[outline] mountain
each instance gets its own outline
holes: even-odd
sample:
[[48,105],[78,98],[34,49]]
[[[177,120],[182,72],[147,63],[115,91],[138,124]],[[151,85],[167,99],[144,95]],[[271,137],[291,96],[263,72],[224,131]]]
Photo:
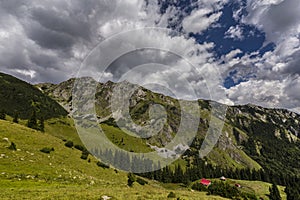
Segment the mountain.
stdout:
[[[234,127],[233,132],[238,143],[238,144],[243,146],[245,152],[253,159],[266,169],[276,172],[284,173],[291,176],[293,174],[299,176],[300,172],[299,164],[300,160],[300,115],[290,111],[282,109],[269,109],[253,105],[246,105],[244,106],[237,106],[229,108],[227,114],[227,123],[231,124]],[[247,134],[248,139],[243,141],[242,139],[242,132]]]
[[[29,108],[34,109],[40,114],[47,116],[44,133],[24,127],[26,120],[20,119],[19,124],[6,121],[0,120],[0,134],[3,139],[0,143],[1,156],[0,177],[1,185],[6,186],[0,189],[0,198],[20,198],[24,191],[37,192],[36,188],[48,188],[41,192],[44,198],[51,196],[55,198],[62,198],[61,193],[78,198],[99,199],[100,194],[111,196],[116,199],[122,199],[134,195],[140,199],[165,199],[171,189],[185,199],[223,199],[218,197],[208,197],[203,193],[191,193],[186,188],[193,188],[202,177],[215,178],[224,175],[229,178],[226,186],[229,190],[236,191],[229,185],[242,184],[243,188],[238,190],[238,194],[245,199],[255,199],[261,196],[265,199],[271,182],[288,187],[280,187],[281,196],[285,195],[283,190],[288,192],[288,200],[293,200],[298,198],[300,146],[299,141],[299,115],[283,109],[268,109],[253,105],[245,105],[228,107],[226,118],[222,134],[213,150],[203,159],[199,159],[199,150],[209,127],[211,105],[217,103],[204,100],[195,101],[200,107],[199,127],[195,138],[186,152],[167,168],[153,172],[138,175],[145,177],[149,184],[142,186],[135,184],[134,188],[128,190],[126,173],[117,170],[107,169],[107,165],[99,164],[97,160],[88,154],[88,160],[81,141],[76,132],[73,120],[68,113],[72,114],[77,111],[72,106],[72,90],[77,79],[71,79],[59,84],[44,83],[33,86],[8,75],[2,74],[0,79],[5,90],[1,90],[1,95],[5,97],[16,96],[20,93],[24,98],[10,98],[10,105],[14,108],[13,112],[22,110],[19,106],[19,101],[26,101],[36,102]],[[180,103],[184,102],[189,106],[191,102],[180,100],[154,92],[128,82],[124,82],[125,88],[136,88],[130,100],[129,107],[130,115],[135,124],[130,123],[121,117],[113,117],[110,104],[113,91],[118,84],[113,82],[99,83],[86,77],[85,81],[92,81],[95,90],[97,121],[111,142],[128,152],[134,152],[165,151],[164,146],[175,137],[179,127],[181,114],[186,115],[180,108]],[[117,126],[121,122],[127,130],[134,134],[143,134],[148,131],[140,132],[136,125],[144,126],[149,120],[149,113],[153,112],[151,106],[155,104],[163,106],[166,110],[167,121],[157,135],[141,138],[130,136]],[[7,148],[13,144],[9,142],[14,142],[17,146],[17,152]],[[77,146],[70,149],[64,145],[71,141]],[[42,105],[48,105],[57,109],[47,110]],[[194,121],[189,121],[185,127],[189,128]],[[112,156],[118,166],[117,154]],[[177,149],[171,151],[171,155],[177,154]],[[28,117],[29,113],[24,112],[24,119]],[[50,151],[48,155],[39,150]],[[82,196],[82,190],[89,190]],[[32,199],[32,194],[25,197]],[[119,191],[118,196],[113,193]]]
[[0,109],[4,110],[7,115],[13,116],[17,113],[20,118],[27,119],[31,116],[32,112],[35,110],[39,118],[42,117],[46,119],[62,116],[66,116],[68,114],[66,110],[62,107],[54,100],[50,98],[35,87],[27,83],[12,76],[6,74],[0,73],[0,85],[1,89],[0,94]]
[[[216,146],[204,160],[216,166],[220,166],[224,168],[248,168],[257,170],[262,169],[291,176],[300,174],[300,169],[298,164],[300,163],[300,116],[296,113],[282,109],[270,109],[252,105],[235,106],[228,107],[225,123],[222,134]],[[160,148],[172,140],[178,129],[180,122],[181,109],[180,109],[179,100],[160,94],[151,91],[139,86],[135,86],[137,88],[130,100],[130,114],[135,123],[139,125],[145,125],[149,119],[148,113],[151,105],[158,104],[166,108],[168,119],[162,130],[155,136],[143,139],[144,143]],[[110,82],[96,84],[96,109],[98,120],[106,130],[108,135],[116,129],[118,129],[116,120],[112,116],[110,105],[111,96],[116,83]],[[57,101],[68,110],[72,110],[71,97],[73,87],[76,79],[72,79],[56,85],[50,84],[44,85],[40,85],[40,89],[45,93]],[[196,138],[188,151],[188,155],[195,155],[199,150],[209,126],[211,107],[212,102],[204,100],[198,100],[198,103],[201,108],[201,113],[200,124]],[[125,123],[125,127],[132,132],[138,132],[133,125]],[[182,159],[186,162],[192,162],[190,158]],[[130,87],[134,87],[131,83],[125,82]],[[122,148],[125,148],[122,145],[116,144]],[[116,119],[120,122],[121,119]]]

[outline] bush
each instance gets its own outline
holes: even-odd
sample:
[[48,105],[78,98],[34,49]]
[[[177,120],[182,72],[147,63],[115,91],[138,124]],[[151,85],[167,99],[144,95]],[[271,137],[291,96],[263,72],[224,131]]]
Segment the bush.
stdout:
[[66,147],[71,148],[72,148],[74,144],[73,143],[72,141],[67,141],[65,144]]
[[14,151],[18,150],[17,149],[15,143],[11,142],[11,145],[7,148]]
[[136,181],[136,177],[133,173],[129,173],[128,176],[128,181],[127,185],[131,187],[132,187],[134,182]]
[[176,198],[176,196],[174,192],[170,192],[167,197],[168,198]]
[[141,185],[144,185],[149,183],[145,180],[141,178],[137,178],[136,181],[137,182]]
[[86,149],[84,146],[76,144],[74,147],[75,148],[81,151],[87,150]]
[[241,196],[241,194],[238,189],[234,186],[229,185],[228,183],[220,182],[213,182],[208,188],[208,194],[211,195],[218,195],[222,197],[233,199],[233,198],[237,198]]
[[207,187],[198,182],[197,182],[193,184],[192,187],[193,190],[202,191],[207,191]]
[[49,154],[51,151],[54,151],[54,148],[50,148],[46,147],[40,150],[41,152]]
[[85,150],[86,151],[82,151],[82,154],[80,158],[84,160],[87,160],[89,153],[89,152]]
[[98,166],[102,168],[106,169],[110,168],[110,166],[105,164],[106,163],[103,163],[99,161],[97,162],[97,166]]

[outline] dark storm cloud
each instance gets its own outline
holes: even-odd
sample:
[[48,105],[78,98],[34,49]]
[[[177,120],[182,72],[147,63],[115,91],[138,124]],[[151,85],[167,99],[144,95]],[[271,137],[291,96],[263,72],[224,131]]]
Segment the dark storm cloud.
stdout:
[[290,60],[287,65],[285,69],[284,68],[284,73],[287,73],[292,75],[296,75],[296,74],[300,75],[300,50],[296,51],[293,55],[292,58],[288,59]]
[[48,29],[47,29],[38,25],[36,26],[28,27],[24,28],[26,29],[26,33],[28,37],[42,47],[48,49],[57,49],[70,50],[75,43],[76,41],[75,42],[76,39],[69,35],[62,32],[52,31],[54,30]]
[[60,66],[58,58],[56,59],[55,60],[52,56],[46,55],[42,53],[32,53],[30,56],[30,58],[31,62],[35,63],[38,66],[42,66],[40,67],[47,66],[49,68],[59,69],[59,64]]
[[[78,0],[68,1],[60,1],[56,0],[46,1],[32,1],[4,0],[0,2],[0,34],[2,33],[3,37],[0,36],[0,51],[1,55],[0,62],[0,69],[18,76],[32,82],[38,81],[54,81],[52,82],[62,81],[70,77],[72,73],[72,69],[76,70],[80,65],[81,60],[84,55],[80,55],[82,50],[94,45],[93,42],[97,41],[98,37],[97,30],[98,26],[97,22],[102,19],[99,15],[105,15],[109,12],[113,11],[114,8],[110,6],[115,4],[106,4],[105,1],[92,0],[82,1]],[[34,70],[36,78],[31,77],[22,74],[23,70]]]
[[55,10],[51,10],[42,8],[43,9],[33,9],[31,13],[32,17],[33,20],[37,21],[40,25],[49,30],[50,30],[61,33],[71,36],[76,37],[81,37],[84,39],[89,40],[90,38],[90,25],[86,22],[74,15],[74,13],[68,13],[68,15],[60,13]]
[[178,61],[182,59],[177,55],[162,50],[154,49],[141,49],[131,52],[130,52],[116,59],[107,69],[107,71],[113,74],[115,80],[117,80],[124,74],[134,68],[138,66],[150,63],[155,63],[170,66]]

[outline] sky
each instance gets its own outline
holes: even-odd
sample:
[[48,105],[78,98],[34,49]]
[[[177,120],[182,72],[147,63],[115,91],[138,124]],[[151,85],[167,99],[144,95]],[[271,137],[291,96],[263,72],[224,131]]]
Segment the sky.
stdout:
[[[143,85],[166,82],[173,87],[176,97],[185,99],[196,98],[210,99],[230,105],[250,103],[272,108],[286,108],[300,113],[300,11],[299,0],[152,0],[26,0],[0,0],[0,71],[16,76],[31,83],[48,82],[59,83],[77,75],[80,69],[84,75],[97,76],[101,75],[101,81],[111,80],[116,81],[127,78],[131,81]],[[88,57],[99,45],[106,49],[104,55],[110,57],[119,53],[104,71],[99,65],[104,65],[98,57]],[[94,68],[81,68],[87,59]],[[182,86],[181,81],[188,83],[189,88]],[[118,49],[129,50],[122,54]],[[190,87],[195,92],[191,96]]]

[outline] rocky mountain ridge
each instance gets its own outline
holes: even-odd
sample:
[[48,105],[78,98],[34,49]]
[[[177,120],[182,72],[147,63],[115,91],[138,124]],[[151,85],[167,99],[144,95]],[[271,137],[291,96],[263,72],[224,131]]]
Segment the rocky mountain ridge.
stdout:
[[[284,168],[285,163],[278,161],[281,158],[269,158],[273,152],[272,148],[276,151],[281,151],[278,148],[288,145],[288,152],[283,151],[285,155],[295,156],[289,169],[289,173],[298,173],[300,170],[295,164],[300,158],[299,132],[300,130],[299,115],[290,111],[282,109],[270,109],[252,105],[228,106],[223,132],[214,150],[206,157],[211,163],[225,167],[247,167],[257,169],[262,167],[277,170]],[[130,99],[130,115],[136,125],[143,126],[149,121],[149,113],[151,105],[158,104],[164,107],[167,113],[167,122],[156,136],[147,138],[147,143],[154,146],[162,147],[172,140],[178,129],[182,112],[180,108],[179,100],[153,92],[139,86]],[[96,112],[99,123],[103,123],[117,127],[120,122],[128,129],[133,132],[138,132],[135,126],[129,125],[121,119],[115,119],[112,117],[110,101],[112,97],[112,93],[116,83],[109,81],[106,83],[96,83],[97,87],[95,95],[96,101]],[[72,89],[76,79],[72,79],[56,85],[50,84],[41,84],[37,85],[38,88],[61,104],[67,110],[72,112]],[[211,107],[209,101],[203,100],[198,100],[201,115],[199,120],[200,124],[196,138],[189,149],[194,152],[198,151],[204,138],[209,126]],[[277,147],[271,144],[281,144]],[[130,87],[131,83],[126,83]]]

